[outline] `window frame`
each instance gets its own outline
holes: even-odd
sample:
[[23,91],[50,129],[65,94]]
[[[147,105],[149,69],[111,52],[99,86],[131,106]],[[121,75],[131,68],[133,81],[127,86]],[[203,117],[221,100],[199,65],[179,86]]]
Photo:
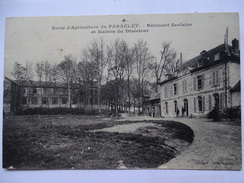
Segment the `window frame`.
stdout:
[[[31,100],[31,104],[33,105],[37,105],[38,103],[38,98],[36,97],[32,97]],[[34,103],[34,101],[35,101],[35,102]]]
[[174,83],[173,86],[173,94],[176,95],[177,95],[177,83]]
[[199,112],[203,112],[203,98],[200,96],[197,97],[198,110]]

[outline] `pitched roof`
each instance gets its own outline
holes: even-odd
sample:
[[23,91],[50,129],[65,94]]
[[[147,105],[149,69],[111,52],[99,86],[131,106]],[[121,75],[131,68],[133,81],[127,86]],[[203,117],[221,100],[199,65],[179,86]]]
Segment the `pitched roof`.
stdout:
[[[209,62],[213,61],[214,58],[213,58],[216,53],[220,52],[225,53],[225,51],[226,49],[224,44],[222,44],[208,51],[206,51],[199,55],[187,61],[182,65],[180,69],[187,68],[194,68],[198,67],[198,61],[200,60],[209,61]],[[231,52],[232,51],[232,47],[229,45],[228,44],[228,48]],[[225,57],[223,56],[227,54],[223,54],[222,57]]]
[[[183,63],[181,67],[176,70],[182,71],[181,70],[187,69],[191,72],[194,72],[211,66],[222,62],[228,59],[232,59],[230,60],[239,62],[240,60],[240,55],[233,52],[232,46],[228,45],[228,49],[230,53],[230,56],[227,55],[225,43],[220,45],[208,51],[205,51],[205,50],[199,55]],[[166,80],[165,80],[159,83],[159,84],[163,84],[168,82],[169,81],[176,79],[177,78],[176,76]],[[199,67],[198,64],[199,60],[201,60],[203,61],[203,65]],[[214,59],[216,53],[220,53],[219,57],[216,61],[215,58]]]
[[158,92],[159,93],[155,93],[151,94],[149,99],[148,100],[148,101],[160,99],[160,93]]

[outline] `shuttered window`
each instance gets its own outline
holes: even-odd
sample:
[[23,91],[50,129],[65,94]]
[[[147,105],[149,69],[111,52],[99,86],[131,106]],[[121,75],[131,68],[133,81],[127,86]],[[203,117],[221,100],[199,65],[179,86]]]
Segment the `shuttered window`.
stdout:
[[182,93],[184,93],[182,94],[187,93],[187,80],[183,80],[182,83],[182,90],[183,88]]
[[219,85],[220,81],[219,76],[219,71],[217,70],[215,71],[212,72],[212,77],[213,83],[212,81],[213,85],[214,86],[215,86]]

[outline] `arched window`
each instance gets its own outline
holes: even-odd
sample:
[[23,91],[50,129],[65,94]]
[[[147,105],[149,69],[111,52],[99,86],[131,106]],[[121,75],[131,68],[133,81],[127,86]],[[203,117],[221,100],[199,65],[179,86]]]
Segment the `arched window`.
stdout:
[[216,93],[213,95],[214,99],[214,105],[215,109],[219,110],[219,94]]
[[169,103],[165,102],[165,114],[168,114],[168,104]]
[[202,103],[202,97],[200,95],[198,98],[197,96],[198,104],[198,111],[202,111],[203,110],[202,107],[203,106]]
[[174,104],[175,114],[177,111],[178,106],[177,105],[177,101],[175,99]]

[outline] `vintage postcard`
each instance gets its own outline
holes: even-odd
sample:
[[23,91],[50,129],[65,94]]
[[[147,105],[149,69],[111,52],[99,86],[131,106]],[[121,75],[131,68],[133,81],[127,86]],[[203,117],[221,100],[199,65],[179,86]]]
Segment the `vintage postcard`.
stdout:
[[239,13],[195,13],[189,14],[130,15],[58,17],[24,17],[6,18],[3,110],[3,168],[10,169],[198,169],[221,170],[240,170],[242,165],[241,128],[241,112],[239,28]]

